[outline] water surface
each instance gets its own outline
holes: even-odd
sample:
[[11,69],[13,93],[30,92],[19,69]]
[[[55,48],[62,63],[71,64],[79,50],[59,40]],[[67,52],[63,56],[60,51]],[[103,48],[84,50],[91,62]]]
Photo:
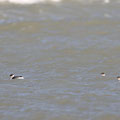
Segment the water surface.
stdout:
[[[27,5],[23,5],[6,2],[0,4],[0,120],[118,120],[120,117],[119,113],[120,109],[120,82],[116,78],[120,73],[120,34],[120,12],[119,1],[101,1],[97,0],[91,1],[70,1],[66,0],[57,2],[49,1],[44,4],[43,3]],[[26,78],[23,80],[9,80],[9,76],[12,72],[17,75],[22,75]],[[101,77],[99,73],[104,72],[106,73],[106,77]]]

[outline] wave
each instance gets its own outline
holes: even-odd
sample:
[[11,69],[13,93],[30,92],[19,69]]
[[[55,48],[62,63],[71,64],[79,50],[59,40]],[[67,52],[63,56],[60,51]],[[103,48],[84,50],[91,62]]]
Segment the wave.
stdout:
[[34,4],[42,2],[61,2],[63,0],[0,0],[1,3],[5,2],[19,4]]
[[[5,2],[19,4],[31,4],[42,3],[40,2],[45,3],[49,2],[58,3],[56,2],[60,3],[58,2],[68,1],[66,2],[71,1],[69,0],[0,0],[0,2]],[[85,4],[90,3],[98,2],[107,4],[111,2],[120,2],[120,0],[71,0],[72,1],[76,2],[87,3]]]

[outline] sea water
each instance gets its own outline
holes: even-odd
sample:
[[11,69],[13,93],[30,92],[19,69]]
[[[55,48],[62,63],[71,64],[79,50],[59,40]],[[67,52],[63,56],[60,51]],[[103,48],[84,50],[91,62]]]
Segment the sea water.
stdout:
[[[0,0],[0,120],[120,120],[120,82],[116,79],[120,74],[120,0]],[[25,80],[9,80],[9,74],[21,75],[24,76]],[[100,72],[105,72],[106,76],[101,78]]]

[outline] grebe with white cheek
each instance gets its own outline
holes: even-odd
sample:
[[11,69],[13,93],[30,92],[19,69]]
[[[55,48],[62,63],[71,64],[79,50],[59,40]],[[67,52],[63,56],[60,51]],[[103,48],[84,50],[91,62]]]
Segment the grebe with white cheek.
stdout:
[[103,72],[104,73],[101,73],[102,78],[103,77],[107,75]]
[[24,79],[24,77],[22,76],[15,76],[14,74],[10,74],[10,80],[13,79]]

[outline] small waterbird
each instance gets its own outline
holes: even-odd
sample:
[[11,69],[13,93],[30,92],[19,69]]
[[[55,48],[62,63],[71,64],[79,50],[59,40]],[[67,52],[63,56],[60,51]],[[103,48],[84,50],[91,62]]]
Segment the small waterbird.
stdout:
[[24,79],[24,77],[22,76],[15,76],[14,74],[10,74],[10,80],[13,79]]
[[119,76],[117,78],[120,82],[120,76]]
[[103,72],[102,74],[101,72],[101,76],[105,77],[103,76],[107,75]]

